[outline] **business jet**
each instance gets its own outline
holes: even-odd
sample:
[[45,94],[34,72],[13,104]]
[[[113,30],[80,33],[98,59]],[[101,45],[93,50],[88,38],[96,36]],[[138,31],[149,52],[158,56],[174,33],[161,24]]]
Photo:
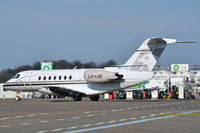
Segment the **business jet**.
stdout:
[[92,101],[99,101],[99,95],[102,94],[128,88],[133,86],[147,81],[153,78],[154,75],[152,71],[157,62],[158,59],[161,55],[168,44],[179,43],[194,43],[192,42],[178,42],[174,39],[160,38],[150,38],[145,40],[141,46],[136,51],[128,60],[125,64],[117,66],[106,67],[102,69],[75,69],[53,70],[36,70],[19,72],[12,78],[3,85],[4,90],[7,91],[7,90],[19,92],[39,92],[47,94],[55,95],[59,95],[72,97],[74,101],[81,101],[83,96],[89,96]]

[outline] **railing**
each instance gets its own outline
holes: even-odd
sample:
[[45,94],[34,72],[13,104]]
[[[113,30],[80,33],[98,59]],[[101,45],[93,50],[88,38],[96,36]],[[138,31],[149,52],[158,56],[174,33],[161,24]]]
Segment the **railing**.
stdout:
[[[171,64],[156,64],[153,70],[154,71],[159,71],[163,70],[167,71],[171,71]],[[197,72],[200,71],[200,64],[189,64],[189,71],[193,72]]]

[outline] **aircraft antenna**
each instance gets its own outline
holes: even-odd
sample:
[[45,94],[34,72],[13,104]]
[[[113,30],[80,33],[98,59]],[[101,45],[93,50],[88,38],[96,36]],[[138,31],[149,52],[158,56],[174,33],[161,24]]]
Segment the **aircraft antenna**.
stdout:
[[73,68],[76,69],[78,67],[76,66]]

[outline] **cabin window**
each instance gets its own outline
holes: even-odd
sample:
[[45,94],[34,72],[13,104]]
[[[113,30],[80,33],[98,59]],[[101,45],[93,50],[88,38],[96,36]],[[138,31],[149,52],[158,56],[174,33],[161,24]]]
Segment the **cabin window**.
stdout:
[[46,76],[44,76],[43,80],[46,80]]
[[41,76],[40,77],[39,75],[38,80],[41,80]]
[[64,76],[64,80],[68,79],[67,78],[67,76]]
[[56,80],[56,76],[54,76],[54,80]]
[[62,76],[59,76],[59,80],[63,79],[62,78]]
[[69,77],[70,81],[72,78],[71,74]]
[[49,80],[51,80],[51,76],[49,76]]

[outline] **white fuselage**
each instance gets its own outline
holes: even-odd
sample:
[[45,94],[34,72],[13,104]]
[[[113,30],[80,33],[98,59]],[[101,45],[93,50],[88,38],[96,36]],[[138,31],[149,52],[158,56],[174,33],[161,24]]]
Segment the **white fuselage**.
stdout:
[[[51,87],[64,89],[69,90],[74,92],[78,92],[87,95],[93,95],[100,94],[130,87],[135,85],[146,81],[151,79],[153,77],[153,73],[151,72],[146,72],[130,71],[127,69],[121,69],[117,67],[108,67],[104,69],[80,69],[60,70],[56,70],[46,71],[42,70],[24,71],[19,73],[13,78],[8,81],[4,84],[4,89],[6,90],[10,90],[19,92],[26,91],[30,92],[43,90]],[[88,70],[105,70],[111,72],[115,72],[123,76],[124,77],[120,80],[115,80],[110,82],[96,83],[86,81],[84,77],[84,73]]]

